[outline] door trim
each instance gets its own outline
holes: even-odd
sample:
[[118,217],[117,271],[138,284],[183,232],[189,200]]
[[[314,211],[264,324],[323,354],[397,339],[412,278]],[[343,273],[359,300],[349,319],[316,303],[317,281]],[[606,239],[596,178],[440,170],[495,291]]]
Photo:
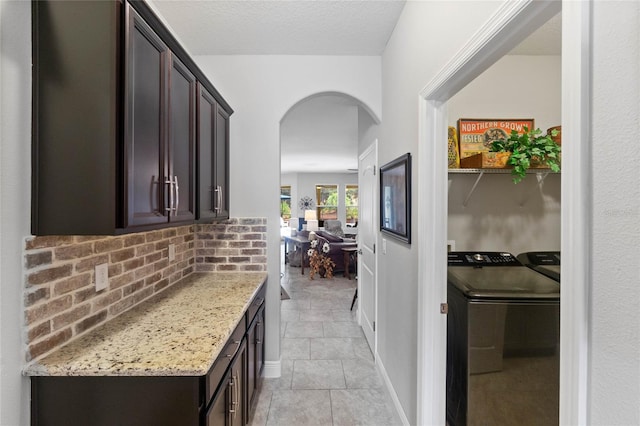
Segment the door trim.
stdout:
[[[375,159],[375,173],[376,177],[373,181],[377,183],[373,191],[373,206],[372,219],[374,228],[375,242],[375,247],[379,246],[377,227],[379,218],[377,208],[379,204],[378,195],[377,178],[378,170],[378,139],[376,138],[358,157],[358,165],[360,171],[360,162],[362,158],[373,152]],[[378,319],[378,250],[374,250],[374,255],[374,298],[375,302],[374,307],[374,324],[376,324]],[[374,338],[374,344],[372,350],[374,358],[374,363],[378,358],[377,350],[378,340],[378,331],[374,328],[373,332]],[[362,307],[361,305],[362,297],[358,297],[357,302],[357,320],[359,325],[362,326]],[[359,295],[362,295],[361,283],[358,279],[357,290]],[[358,270],[362,272],[361,260],[358,256]],[[361,182],[358,182],[359,188],[361,187]]]
[[589,344],[589,299],[590,207],[589,184],[590,137],[588,125],[590,108],[589,69],[590,53],[589,27],[591,10],[588,2],[531,1],[523,2],[505,2],[460,52],[434,78],[419,94],[419,145],[418,149],[419,211],[419,258],[425,261],[419,263],[417,424],[445,424],[446,413],[446,318],[439,313],[439,304],[446,301],[446,261],[447,195],[446,144],[441,143],[447,136],[446,102],[456,93],[563,7],[562,124],[570,134],[563,146],[568,161],[563,162],[562,189],[562,251],[572,253],[562,265],[561,316],[560,424],[587,424],[587,408]]

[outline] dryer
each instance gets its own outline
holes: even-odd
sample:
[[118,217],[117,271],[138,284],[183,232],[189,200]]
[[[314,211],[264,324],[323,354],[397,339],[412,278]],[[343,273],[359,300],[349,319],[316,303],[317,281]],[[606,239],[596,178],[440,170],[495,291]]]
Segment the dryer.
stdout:
[[525,252],[518,255],[517,259],[526,266],[551,278],[560,283],[560,278],[561,260],[560,251],[538,251],[536,252]]
[[450,426],[469,425],[558,424],[559,407],[559,310],[560,288],[558,283],[526,267],[508,252],[449,252],[448,257],[447,378],[447,421]]

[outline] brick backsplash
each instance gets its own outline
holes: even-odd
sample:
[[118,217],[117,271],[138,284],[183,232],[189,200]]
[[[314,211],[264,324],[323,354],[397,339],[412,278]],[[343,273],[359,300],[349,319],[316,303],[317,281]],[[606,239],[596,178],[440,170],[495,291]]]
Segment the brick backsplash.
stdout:
[[[59,236],[31,237],[26,240],[24,257],[25,275],[25,287],[24,298],[27,348],[26,361],[34,360],[71,341],[80,335],[141,303],[195,271],[266,271],[266,218],[235,218],[215,224],[193,225],[112,237],[98,236]],[[95,288],[95,265],[108,263],[109,284],[105,290],[97,292]],[[170,262],[168,258],[168,244],[175,244],[176,259]]]
[[267,227],[265,218],[233,218],[226,221],[212,224],[200,225],[196,231],[195,268],[197,272],[218,271],[267,271],[266,234]]

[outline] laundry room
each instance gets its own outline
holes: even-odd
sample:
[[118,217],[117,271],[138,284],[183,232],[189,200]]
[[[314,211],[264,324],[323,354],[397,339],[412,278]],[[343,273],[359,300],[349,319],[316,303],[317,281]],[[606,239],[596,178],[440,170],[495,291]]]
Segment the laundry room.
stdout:
[[[530,169],[523,180],[515,185],[509,170],[485,170],[482,176],[474,169],[453,169],[449,168],[448,216],[448,238],[451,248],[457,250],[476,250],[507,251],[515,255],[523,252],[560,250],[560,216],[561,208],[560,174],[552,172],[548,169]],[[481,120],[500,119],[533,120],[534,127],[541,129],[543,135],[551,128],[561,124],[561,55],[506,55],[448,101],[449,126],[457,129],[459,119],[474,119]]]
[[[534,51],[524,43],[499,60],[449,100],[447,106],[449,133],[448,213],[447,358],[447,422],[451,425],[469,425],[484,424],[557,425],[559,420],[560,265],[561,205],[561,62],[560,47],[547,44],[548,50]],[[549,25],[558,25],[559,15]],[[543,151],[551,157],[539,156]]]

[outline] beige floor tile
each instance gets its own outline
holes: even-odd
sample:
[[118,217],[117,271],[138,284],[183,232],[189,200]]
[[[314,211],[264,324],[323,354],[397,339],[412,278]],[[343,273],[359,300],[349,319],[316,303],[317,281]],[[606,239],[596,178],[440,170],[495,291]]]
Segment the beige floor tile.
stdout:
[[270,408],[266,424],[269,426],[300,426],[304,425],[313,426],[332,426],[332,420],[331,403],[329,391],[325,390],[281,390],[273,392]]
[[346,389],[346,385],[341,360],[295,360],[294,365],[292,384],[292,389]]

